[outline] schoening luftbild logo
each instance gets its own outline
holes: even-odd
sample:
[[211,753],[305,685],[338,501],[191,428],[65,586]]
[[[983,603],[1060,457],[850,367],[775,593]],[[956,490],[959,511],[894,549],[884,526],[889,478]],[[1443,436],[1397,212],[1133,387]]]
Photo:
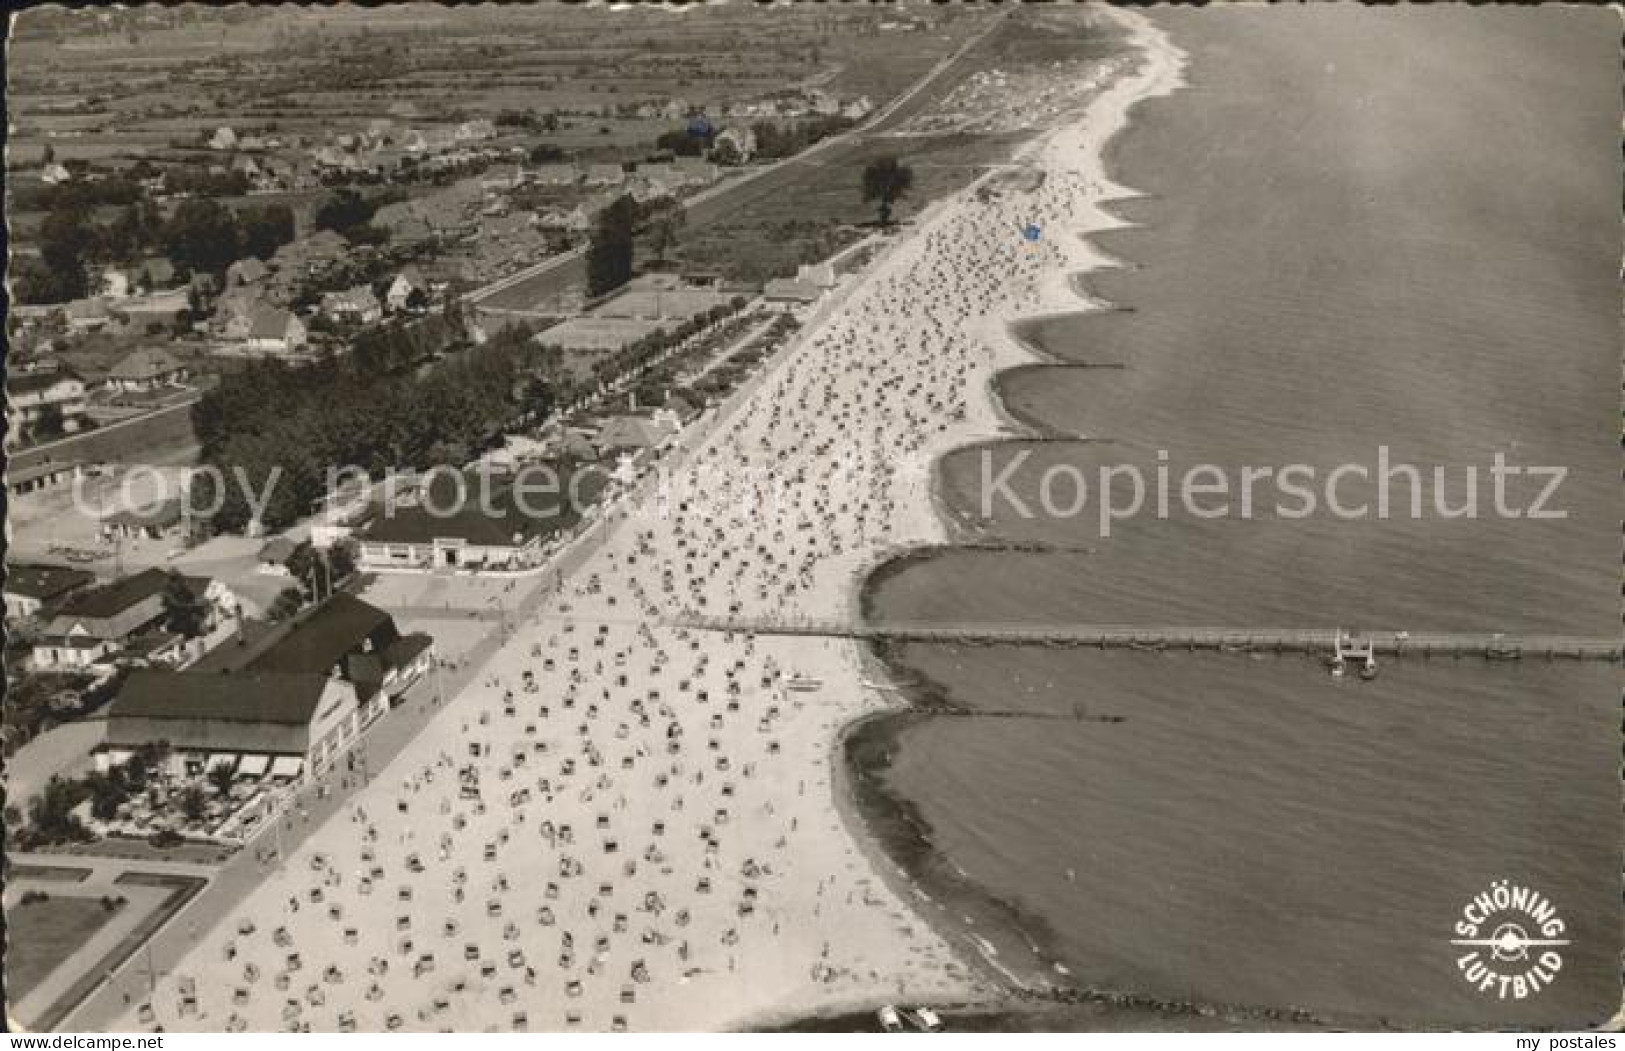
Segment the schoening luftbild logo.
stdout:
[[1455,961],[1464,978],[1481,992],[1505,999],[1523,1000],[1552,984],[1564,963],[1558,949],[1570,945],[1565,924],[1552,902],[1539,892],[1503,879],[1496,881],[1466,904],[1454,929],[1457,936],[1450,943],[1466,950]]

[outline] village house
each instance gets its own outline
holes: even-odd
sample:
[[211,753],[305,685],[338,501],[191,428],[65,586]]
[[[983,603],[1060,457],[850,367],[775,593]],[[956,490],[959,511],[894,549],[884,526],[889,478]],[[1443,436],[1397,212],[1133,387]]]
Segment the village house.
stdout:
[[109,267],[102,270],[99,277],[99,295],[112,299],[124,299],[133,294],[134,285],[128,272],[120,268]]
[[72,180],[72,174],[65,166],[59,163],[54,162],[43,166],[40,177],[42,182],[48,185],[59,185]]
[[627,174],[620,164],[596,163],[587,166],[584,177],[586,184],[590,186],[610,187],[619,186],[625,182]]
[[337,322],[366,325],[382,318],[383,308],[369,286],[361,285],[344,291],[323,294],[320,309],[323,315]]
[[460,142],[469,141],[480,141],[494,137],[496,133],[496,128],[492,121],[486,118],[479,118],[467,121],[456,126],[454,133],[455,140]]
[[132,671],[109,708],[105,741],[96,758],[102,768],[125,761],[137,748],[163,740],[170,745],[171,773],[195,775],[215,766],[228,765],[240,776],[295,777],[324,770],[434,666],[433,640],[425,634],[401,635],[389,614],[342,592],[284,625],[258,626],[221,645],[184,671]]
[[32,665],[44,669],[85,669],[102,664],[137,634],[156,628],[165,616],[163,595],[169,584],[169,575],[160,569],[151,568],[111,583],[74,592],[59,606],[44,626],[32,652]]
[[730,151],[739,163],[749,162],[755,155],[757,150],[757,140],[754,132],[748,125],[734,125],[724,130],[714,138],[712,146],[713,153]]
[[293,541],[285,537],[276,537],[262,546],[257,556],[257,571],[261,574],[284,577],[292,576],[289,563],[299,546]]
[[182,288],[128,298],[119,304],[119,312],[128,318],[135,331],[145,331],[148,325],[156,323],[168,326],[175,324],[183,312],[190,309],[187,291]]
[[98,331],[106,326],[113,318],[105,301],[99,297],[90,297],[71,301],[64,306],[65,320],[69,330],[75,333],[81,333]]
[[285,355],[293,353],[308,345],[308,330],[304,322],[288,310],[262,303],[254,306],[244,315],[234,317],[227,322],[225,338],[239,342],[248,350],[273,355]]
[[533,478],[521,494],[511,482],[475,477],[464,478],[461,494],[454,479],[440,471],[417,496],[396,501],[359,533],[360,566],[367,571],[453,569],[476,570],[515,570],[538,566],[547,556],[549,539],[579,519],[577,497],[584,501],[590,493],[580,484],[572,495],[568,472],[562,470]]
[[6,617],[16,621],[47,615],[71,595],[95,582],[94,575],[86,571],[65,567],[41,564],[14,564],[7,567],[4,589],[4,602]]
[[141,540],[156,540],[177,537],[181,534],[185,517],[182,497],[174,496],[142,506],[122,509],[102,517],[99,521],[99,534],[104,541]]
[[662,417],[629,414],[610,418],[603,425],[595,441],[600,458],[609,458],[627,455],[638,455],[658,448],[680,428],[673,416]]
[[69,483],[83,474],[83,467],[79,462],[48,459],[42,462],[7,471],[7,488],[14,498]]
[[385,301],[390,311],[394,313],[405,311],[416,303],[426,299],[429,291],[427,283],[415,267],[408,266],[399,273],[391,283],[386,293]]
[[593,222],[593,216],[584,205],[579,204],[568,211],[556,208],[546,210],[537,216],[536,225],[541,228],[579,233],[584,233],[591,229]]
[[36,369],[13,372],[7,379],[8,446],[21,438],[24,433],[31,433],[42,420],[54,416],[60,419],[63,433],[73,433],[79,430],[88,418],[85,383],[79,375],[67,369]]
[[343,236],[333,231],[325,229],[280,246],[272,257],[272,267],[284,281],[292,281],[301,276],[316,276],[347,258],[350,253],[349,243]]
[[165,386],[180,386],[189,376],[189,370],[185,364],[162,348],[150,347],[136,350],[114,365],[105,382],[107,389],[122,392],[152,391]]
[[234,129],[228,126],[219,127],[209,140],[209,148],[218,151],[234,150],[238,145],[238,137]]
[[[316,773],[325,767],[433,665],[432,641],[426,635],[399,637],[387,615],[351,599],[384,619],[388,630],[377,635],[387,641],[375,643],[373,635],[353,633],[363,620],[324,605],[296,623],[223,645],[185,672],[133,671],[109,709],[107,737],[96,759],[104,767],[125,760],[136,748],[162,740],[169,744],[172,774],[194,774],[225,764],[242,776],[298,777],[307,767]],[[326,628],[328,639],[310,642]]]
[[788,278],[776,278],[768,281],[763,290],[763,297],[767,302],[795,307],[799,307],[814,303],[822,296],[824,290],[810,282]]

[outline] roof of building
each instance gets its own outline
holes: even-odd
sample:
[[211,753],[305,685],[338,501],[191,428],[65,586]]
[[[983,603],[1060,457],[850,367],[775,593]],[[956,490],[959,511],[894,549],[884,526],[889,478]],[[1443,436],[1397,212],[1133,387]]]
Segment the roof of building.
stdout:
[[149,347],[136,350],[115,364],[108,374],[112,379],[147,380],[169,375],[181,370],[185,367],[181,361],[161,348]]
[[646,449],[656,447],[673,433],[650,417],[627,415],[612,418],[605,423],[597,438],[600,449]]
[[823,289],[809,282],[794,279],[776,278],[768,281],[764,287],[763,294],[765,299],[806,303],[815,302],[821,297]]
[[[467,479],[466,498],[458,499],[452,479],[443,472],[436,473],[419,503],[389,508],[389,513],[377,514],[362,539],[375,543],[430,544],[439,537],[487,547],[519,546],[537,537],[548,535],[572,525],[581,518],[572,494],[572,470],[556,465],[528,465],[512,478],[492,476],[488,482],[476,476]],[[593,474],[574,488],[583,501],[590,500],[605,482]],[[518,484],[525,486],[522,501],[514,491]],[[551,476],[527,472],[552,470]]]
[[249,339],[280,339],[285,337],[291,323],[297,320],[292,313],[284,309],[265,304],[256,304],[250,311]]
[[182,520],[184,511],[182,499],[177,496],[163,500],[154,505],[146,505],[141,507],[124,509],[105,516],[99,520],[105,524],[135,528],[166,528],[176,524]]
[[48,389],[60,383],[80,381],[80,377],[72,371],[61,369],[38,369],[29,371],[17,371],[8,376],[6,387],[13,396],[40,392]]
[[72,301],[65,306],[65,313],[71,319],[94,320],[108,318],[109,311],[105,302],[99,298],[86,298]]
[[354,311],[365,312],[379,309],[380,303],[369,286],[361,285],[345,290],[325,293],[322,298],[322,306],[324,310]]
[[664,408],[669,409],[685,422],[697,415],[701,408],[689,397],[680,392],[670,392],[667,397]]
[[297,548],[296,542],[286,537],[276,537],[264,544],[258,554],[258,561],[263,562],[285,563],[292,555]]
[[167,720],[205,720],[306,726],[310,723],[329,680],[326,674],[249,671],[228,675],[191,670],[180,672],[150,669],[132,670],[112,703],[109,713],[110,722],[123,718]]
[[12,470],[7,473],[7,484],[14,489],[30,482],[76,471],[80,466],[76,461],[58,461],[49,460]]
[[5,593],[47,601],[94,582],[94,574],[74,568],[40,564],[16,564],[8,567],[4,589]]
[[70,597],[58,612],[59,617],[105,618],[112,617],[162,592],[168,586],[169,576],[164,570],[154,567],[109,583],[80,592]]

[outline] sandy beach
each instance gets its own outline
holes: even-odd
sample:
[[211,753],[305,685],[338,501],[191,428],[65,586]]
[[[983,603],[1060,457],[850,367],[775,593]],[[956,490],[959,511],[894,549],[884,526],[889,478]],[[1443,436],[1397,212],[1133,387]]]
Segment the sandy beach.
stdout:
[[976,943],[922,919],[912,886],[881,854],[857,841],[843,809],[839,738],[853,722],[900,703],[853,642],[745,636],[675,626],[688,617],[851,618],[862,579],[884,555],[947,538],[930,493],[934,461],[948,449],[1009,431],[988,393],[996,371],[1032,358],[1006,330],[1016,318],[1078,306],[1069,275],[1102,262],[1080,235],[1116,223],[1098,204],[1127,192],[1104,179],[1099,152],[1138,99],[1179,85],[1181,56],[1138,14],[1117,11],[1143,61],[1104,85],[1078,123],[1038,139],[1019,160],[1046,176],[1035,189],[1016,189],[989,178],[931,209],[876,262],[862,284],[780,355],[757,388],[687,454],[681,474],[630,506],[605,542],[414,742],[281,865],[159,985],[149,1013],[133,1003],[120,1029],[713,1030],[883,1003],[990,1000],[999,994],[998,968],[969,951]]

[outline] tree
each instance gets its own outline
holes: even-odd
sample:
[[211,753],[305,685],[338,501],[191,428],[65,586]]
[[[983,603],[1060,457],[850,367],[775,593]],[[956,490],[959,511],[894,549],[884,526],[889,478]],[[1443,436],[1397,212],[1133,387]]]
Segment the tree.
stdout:
[[181,574],[171,572],[162,597],[166,629],[187,638],[195,638],[205,633],[207,622],[207,603],[190,588]]
[[127,785],[119,774],[117,767],[107,773],[93,771],[85,776],[85,783],[91,802],[91,812],[94,817],[104,821],[111,820],[116,816],[118,808],[129,800],[130,793]]
[[290,554],[285,564],[289,574],[313,600],[320,598],[325,587],[325,568],[318,564],[318,557],[313,546],[308,541],[298,545]]
[[525,384],[521,399],[521,409],[527,416],[539,420],[545,418],[553,403],[553,392],[546,380],[539,376],[533,376]]
[[659,135],[655,141],[656,150],[668,150],[677,156],[699,156],[707,146],[708,140],[693,134],[686,128],[669,131]]
[[87,796],[83,785],[65,779],[58,775],[52,775],[42,791],[29,803],[30,822],[34,830],[47,842],[88,839],[89,835],[73,811]]
[[343,234],[353,228],[368,224],[377,209],[353,189],[346,187],[340,189],[317,209],[314,216],[314,225],[318,230],[326,229]]
[[878,201],[879,220],[882,226],[890,225],[892,205],[909,191],[913,183],[913,173],[911,169],[903,165],[893,156],[884,156],[872,161],[864,170],[862,180],[863,201]]
[[206,812],[208,800],[206,795],[201,787],[195,784],[191,784],[184,787],[179,793],[177,802],[184,817],[191,821],[200,820]]
[[97,232],[85,223],[83,211],[66,209],[50,212],[41,224],[38,235],[41,259],[53,282],[54,289],[62,300],[82,298],[89,292],[90,282],[85,267],[86,258],[97,248]]
[[650,230],[651,245],[658,261],[664,262],[668,251],[677,244],[679,232],[686,223],[686,210],[675,202],[668,201],[656,213],[651,221]]
[[271,204],[263,206],[243,208],[238,215],[241,231],[243,252],[266,261],[282,246],[295,240],[295,221],[292,209],[287,204]]
[[602,295],[626,283],[631,277],[633,266],[633,246],[636,205],[630,196],[623,195],[602,210],[594,227],[587,255],[588,295],[594,296]]
[[228,794],[235,781],[235,776],[229,764],[219,764],[209,768],[206,776],[211,785],[222,795]]
[[48,440],[62,436],[65,432],[65,420],[61,405],[54,403],[46,403],[41,408],[32,430],[32,437],[36,440]]
[[123,208],[103,232],[101,249],[107,258],[117,262],[129,262],[138,258],[145,247],[152,242],[158,227],[149,210],[142,207],[141,203],[133,203]]
[[342,583],[354,573],[357,565],[356,554],[353,544],[347,541],[339,541],[328,550],[328,564],[332,579],[335,584]]
[[224,205],[213,199],[194,198],[182,201],[164,228],[162,238],[167,254],[177,269],[220,275],[241,255],[242,233],[232,212]]
[[267,613],[268,618],[273,622],[277,622],[285,620],[297,613],[303,604],[302,595],[298,587],[288,587],[283,590],[274,601]]

